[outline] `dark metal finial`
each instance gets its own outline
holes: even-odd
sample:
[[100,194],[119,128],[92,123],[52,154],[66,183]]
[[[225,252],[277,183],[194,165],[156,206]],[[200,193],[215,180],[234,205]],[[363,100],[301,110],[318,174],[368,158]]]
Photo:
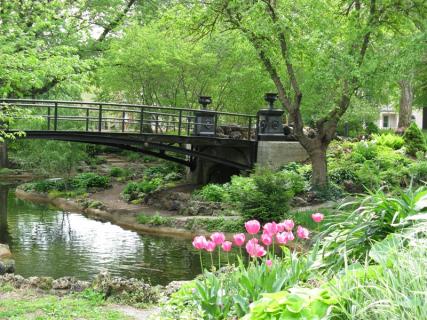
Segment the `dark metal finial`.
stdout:
[[207,109],[207,105],[211,104],[212,102],[212,98],[209,96],[199,96],[199,98],[198,102],[202,105],[202,109]]
[[274,103],[277,99],[278,98],[278,94],[276,93],[266,93],[264,97],[265,101],[266,101],[270,104],[269,105],[270,110],[274,109]]

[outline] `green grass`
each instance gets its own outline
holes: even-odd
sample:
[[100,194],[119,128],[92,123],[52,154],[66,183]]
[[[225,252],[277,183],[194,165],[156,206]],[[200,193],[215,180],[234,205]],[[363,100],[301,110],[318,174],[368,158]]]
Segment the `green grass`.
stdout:
[[158,214],[152,216],[141,213],[137,217],[137,219],[138,223],[142,224],[146,224],[160,226],[160,225],[167,226],[171,225],[174,220],[173,218],[162,216]]
[[61,298],[53,296],[40,297],[42,298],[10,299],[8,298],[0,300],[0,319],[17,320],[31,319],[44,320],[58,319],[65,320],[71,319],[110,320],[114,320],[131,319],[117,311],[110,310],[105,306],[89,299],[70,297]]

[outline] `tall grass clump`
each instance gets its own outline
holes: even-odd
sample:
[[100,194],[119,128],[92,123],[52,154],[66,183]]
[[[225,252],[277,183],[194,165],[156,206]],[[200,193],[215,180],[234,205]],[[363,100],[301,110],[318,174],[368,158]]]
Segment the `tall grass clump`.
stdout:
[[[332,319],[373,320],[382,320],[401,319],[410,320],[427,319],[426,289],[427,285],[427,244],[426,240],[427,230],[427,222],[417,225],[418,231],[409,236],[405,235],[395,235],[382,242],[375,244],[370,254],[377,264],[373,265],[356,266],[348,267],[343,275],[339,277],[333,285],[333,291],[340,297],[339,302],[335,307]],[[423,229],[420,236],[419,230]]]

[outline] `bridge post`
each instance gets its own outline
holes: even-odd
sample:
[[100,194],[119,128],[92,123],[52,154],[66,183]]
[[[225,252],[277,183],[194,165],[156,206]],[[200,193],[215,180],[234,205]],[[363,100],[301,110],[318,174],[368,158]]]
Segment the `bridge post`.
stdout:
[[8,165],[8,151],[6,142],[0,142],[0,168],[6,168]]

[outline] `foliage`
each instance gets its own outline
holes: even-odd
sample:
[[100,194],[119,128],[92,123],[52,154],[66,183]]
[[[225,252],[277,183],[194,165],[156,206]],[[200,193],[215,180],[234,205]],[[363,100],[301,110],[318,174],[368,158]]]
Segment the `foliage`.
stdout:
[[401,149],[403,146],[405,142],[403,138],[402,137],[392,133],[384,133],[380,135],[378,134],[371,135],[376,144],[386,146],[395,150]]
[[23,190],[26,191],[34,191],[40,193],[47,193],[54,190],[61,191],[65,191],[67,187],[66,183],[64,180],[60,179],[54,179],[52,180],[44,180],[32,183],[29,183],[22,185]]
[[196,282],[196,287],[194,299],[203,310],[205,315],[203,319],[223,319],[232,315],[240,317],[248,313],[250,303],[259,299],[265,293],[272,293],[282,291],[308,279],[310,275],[310,271],[315,257],[315,253],[308,256],[299,256],[295,253],[291,253],[286,247],[282,247],[284,254],[284,258],[280,259],[274,259],[271,266],[267,266],[264,262],[258,263],[258,261],[252,262],[246,267],[241,261],[236,269],[230,272],[223,274],[205,273],[203,279]]
[[139,182],[130,182],[127,184],[122,192],[123,197],[128,201],[131,201],[136,199],[143,198],[147,194],[154,191],[158,190],[163,184],[164,180],[160,178],[154,178],[152,179],[144,179]]
[[196,195],[205,201],[218,202],[225,202],[228,198],[227,188],[222,185],[214,184],[209,184],[204,186],[202,186],[204,187],[197,192],[196,191]]
[[283,291],[275,293],[269,293],[263,294],[261,299],[251,304],[250,313],[241,319],[245,320],[296,319],[327,319],[327,316],[332,308],[332,306],[336,301],[326,289],[293,288],[288,291]]
[[163,225],[164,226],[169,226],[173,225],[172,221],[174,220],[169,217],[162,216],[157,213],[154,216],[152,215],[138,214],[137,219],[138,223],[142,224],[146,224],[150,225],[159,226]]
[[351,265],[336,277],[331,283],[331,288],[336,295],[340,297],[339,302],[335,308],[331,319],[361,319],[365,320],[408,319],[423,319],[427,317],[427,310],[425,304],[425,288],[427,284],[427,270],[421,266],[426,266],[427,260],[425,236],[427,235],[427,229],[424,221],[416,233],[412,234],[403,233],[402,235],[396,234],[388,237],[380,242],[374,244],[371,250],[370,255],[378,265]]
[[[319,257],[320,266],[333,272],[341,268],[347,263],[351,261],[365,261],[368,257],[368,253],[372,245],[376,241],[380,241],[388,235],[412,224],[409,217],[417,214],[426,207],[425,202],[427,198],[427,191],[424,187],[416,190],[410,190],[400,192],[399,196],[393,196],[385,194],[382,190],[371,192],[369,196],[356,201],[347,203],[341,207],[342,210],[335,213],[333,217],[325,225],[325,230],[319,235],[322,240],[321,254]],[[344,210],[348,207],[356,207],[350,214]]]
[[404,142],[405,140],[405,147],[406,151],[409,155],[416,156],[416,153],[420,151],[424,153],[427,151],[426,143],[424,137],[424,136],[421,131],[416,124],[417,123],[412,122],[410,126],[408,127],[403,136]]
[[[27,140],[23,139],[10,144],[10,155],[17,163],[21,168],[33,171],[40,174],[50,176],[57,176],[70,177],[82,160],[83,161],[88,160],[88,156],[82,144],[56,141],[47,141]],[[39,151],[43,149],[43,153]]]
[[109,178],[105,176],[101,176],[94,173],[81,173],[73,178],[71,182],[72,186],[76,189],[81,189],[86,190],[90,188],[101,188],[105,189],[109,187],[110,185],[110,180]]
[[232,233],[243,232],[244,230],[243,225],[245,221],[241,218],[230,218],[219,216],[217,217],[204,218],[200,217],[195,217],[187,220],[184,227],[189,230],[195,231],[200,230],[205,230],[209,232],[219,231]]
[[123,177],[125,178],[130,176],[130,172],[129,169],[122,168],[116,167],[112,167],[110,171],[110,176],[113,177]]

